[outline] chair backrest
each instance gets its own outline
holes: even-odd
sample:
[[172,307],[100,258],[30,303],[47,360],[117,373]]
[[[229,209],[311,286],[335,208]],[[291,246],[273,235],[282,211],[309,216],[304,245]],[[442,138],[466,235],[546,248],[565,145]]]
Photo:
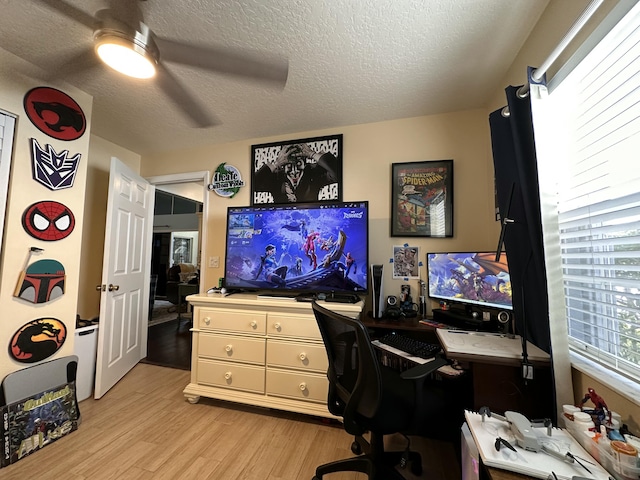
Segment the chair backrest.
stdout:
[[329,365],[327,375],[330,382],[328,404],[330,412],[343,417],[345,430],[352,434],[360,434],[367,429],[367,419],[372,419],[377,413],[380,406],[382,394],[382,382],[379,364],[366,328],[359,320],[350,318],[327,309],[313,302],[312,307],[327,353]]

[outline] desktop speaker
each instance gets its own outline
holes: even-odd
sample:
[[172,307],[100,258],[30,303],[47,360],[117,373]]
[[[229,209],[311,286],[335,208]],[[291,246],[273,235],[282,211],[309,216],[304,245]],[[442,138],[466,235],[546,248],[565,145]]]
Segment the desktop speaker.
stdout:
[[385,309],[384,298],[382,294],[383,280],[383,265],[372,264],[371,267],[372,297],[373,309],[373,318],[382,318]]
[[509,324],[511,320],[511,314],[507,311],[499,311],[497,315],[498,324],[500,332],[505,334],[510,332],[509,331]]

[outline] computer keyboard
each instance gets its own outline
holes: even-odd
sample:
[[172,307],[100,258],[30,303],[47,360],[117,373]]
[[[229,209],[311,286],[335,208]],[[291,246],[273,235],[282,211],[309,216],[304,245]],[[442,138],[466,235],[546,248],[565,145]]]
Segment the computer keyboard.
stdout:
[[403,351],[417,357],[428,359],[433,357],[442,350],[439,344],[434,344],[422,341],[396,333],[390,333],[378,339],[382,343]]

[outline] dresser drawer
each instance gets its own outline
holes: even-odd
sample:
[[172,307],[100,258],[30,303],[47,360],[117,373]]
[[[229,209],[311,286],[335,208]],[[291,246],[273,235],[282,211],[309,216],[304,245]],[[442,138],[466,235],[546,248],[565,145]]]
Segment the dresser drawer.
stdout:
[[307,338],[311,339],[322,340],[314,315],[298,315],[294,316],[275,314],[268,314],[267,321],[267,334],[273,337],[281,336]]
[[267,369],[267,395],[284,397],[294,399],[311,401],[321,403],[326,403],[328,394],[328,380],[325,376],[318,374],[306,374],[302,372],[298,373],[289,371],[272,370]]
[[218,330],[242,333],[252,333],[264,335],[266,331],[266,312],[238,311],[227,309],[219,309],[199,308],[197,313],[198,317],[198,328],[205,330]]
[[251,366],[247,365],[240,365],[229,362],[221,362],[199,358],[198,362],[197,379],[197,383],[202,384],[235,389],[264,394],[265,390],[265,371],[264,367]]
[[198,356],[203,357],[225,360],[230,360],[253,363],[264,365],[265,359],[265,338],[259,338],[235,337],[201,332],[198,338]]
[[322,373],[326,373],[328,366],[328,361],[324,345],[320,344],[305,344],[290,342],[278,341],[270,339],[267,344],[267,365],[289,368],[293,368]]

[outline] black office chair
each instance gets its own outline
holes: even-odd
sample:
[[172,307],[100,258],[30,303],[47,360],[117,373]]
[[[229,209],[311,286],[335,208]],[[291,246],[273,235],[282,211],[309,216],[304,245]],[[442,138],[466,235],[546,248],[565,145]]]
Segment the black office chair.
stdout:
[[[406,434],[417,433],[411,429],[422,424],[421,418],[430,413],[440,415],[444,404],[441,396],[423,385],[425,377],[447,362],[440,357],[401,373],[381,365],[376,355],[366,328],[359,320],[343,316],[325,308],[314,302],[312,306],[328,356],[329,366],[327,374],[329,381],[328,408],[332,414],[342,417],[345,430],[356,437],[350,449],[358,456],[318,466],[313,480],[320,480],[324,475],[335,472],[354,471],[367,474],[370,480],[381,480],[404,479],[394,467],[399,464],[403,467],[411,461],[411,473],[421,475],[422,471],[421,456],[416,452],[409,452],[409,438],[406,451],[384,452],[383,435],[398,433]],[[370,443],[363,436],[365,432],[370,432]]]

